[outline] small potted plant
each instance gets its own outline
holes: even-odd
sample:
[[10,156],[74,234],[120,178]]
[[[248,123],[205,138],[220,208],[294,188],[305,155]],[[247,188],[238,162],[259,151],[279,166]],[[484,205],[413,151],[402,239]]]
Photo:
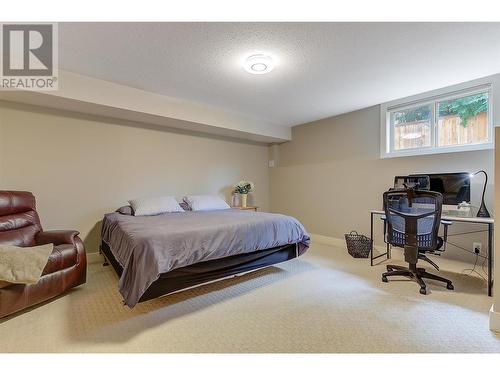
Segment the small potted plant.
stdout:
[[252,182],[243,180],[239,182],[234,186],[234,192],[240,194],[241,200],[241,207],[247,207],[247,196],[249,192],[253,191],[254,187],[254,185]]

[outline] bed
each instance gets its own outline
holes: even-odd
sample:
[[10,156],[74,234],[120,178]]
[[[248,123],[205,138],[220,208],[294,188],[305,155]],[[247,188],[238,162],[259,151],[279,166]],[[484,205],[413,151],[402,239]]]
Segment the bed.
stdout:
[[307,251],[310,241],[310,237],[300,222],[294,218],[286,215],[231,209],[210,211],[170,213],[153,216],[133,216],[117,212],[106,214],[103,221],[101,251],[120,277],[119,289],[127,306],[133,307],[138,303],[170,293],[237,274],[244,273],[295,258]]

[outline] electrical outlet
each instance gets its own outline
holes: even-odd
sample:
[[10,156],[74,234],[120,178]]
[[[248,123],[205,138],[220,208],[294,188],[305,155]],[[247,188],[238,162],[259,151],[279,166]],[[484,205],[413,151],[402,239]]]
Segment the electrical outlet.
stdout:
[[479,254],[482,252],[482,243],[476,242],[474,242],[473,245],[473,249],[474,253]]

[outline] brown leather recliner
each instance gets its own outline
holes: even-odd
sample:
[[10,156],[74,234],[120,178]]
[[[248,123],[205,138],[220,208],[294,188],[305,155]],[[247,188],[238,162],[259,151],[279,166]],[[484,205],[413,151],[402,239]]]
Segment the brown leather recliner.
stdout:
[[43,271],[42,276],[38,283],[29,285],[21,284],[15,284],[0,280],[0,318],[57,296],[72,288],[85,283],[86,279],[86,256],[83,243],[78,236],[79,232],[75,231],[43,231],[36,209],[35,198],[31,192],[9,191],[0,191],[0,244],[5,244],[26,247],[50,243],[54,243],[54,249]]

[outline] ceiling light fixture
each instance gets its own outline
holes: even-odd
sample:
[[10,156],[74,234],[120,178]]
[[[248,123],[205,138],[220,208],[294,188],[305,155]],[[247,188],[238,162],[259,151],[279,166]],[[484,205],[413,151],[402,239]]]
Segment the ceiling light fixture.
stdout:
[[250,56],[246,58],[243,64],[244,69],[249,73],[254,74],[265,74],[271,72],[274,68],[275,65],[272,58],[270,56],[263,54],[256,54]]

